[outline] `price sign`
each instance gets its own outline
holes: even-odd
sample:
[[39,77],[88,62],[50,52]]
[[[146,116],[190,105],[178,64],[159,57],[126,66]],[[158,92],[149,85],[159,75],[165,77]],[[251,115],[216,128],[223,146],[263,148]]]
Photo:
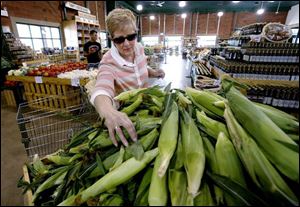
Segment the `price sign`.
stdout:
[[74,78],[72,79],[71,80],[71,85],[74,86],[80,86],[80,80],[78,78]]
[[38,83],[43,83],[42,76],[35,76],[35,82]]

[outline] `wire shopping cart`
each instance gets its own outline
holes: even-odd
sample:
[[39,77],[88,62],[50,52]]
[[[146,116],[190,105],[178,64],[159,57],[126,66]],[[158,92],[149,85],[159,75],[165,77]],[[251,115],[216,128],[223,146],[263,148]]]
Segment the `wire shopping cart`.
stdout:
[[17,116],[17,121],[21,135],[22,143],[24,144],[26,152],[30,162],[33,160],[33,156],[36,154],[41,157],[55,152],[69,142],[71,137],[77,132],[88,126],[89,126],[99,121],[99,117],[93,106],[88,101],[83,98],[80,104],[67,107],[63,109],[43,109],[37,106],[43,105],[46,102],[54,101],[55,96],[48,96],[50,97],[35,100],[35,101],[23,103],[19,105]]

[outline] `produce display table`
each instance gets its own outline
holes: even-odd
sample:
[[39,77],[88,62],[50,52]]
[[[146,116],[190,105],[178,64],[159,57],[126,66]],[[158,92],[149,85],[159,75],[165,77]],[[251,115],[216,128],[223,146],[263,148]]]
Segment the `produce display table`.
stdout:
[[[24,87],[25,94],[26,100],[30,103],[45,98],[45,100],[44,102],[39,101],[39,105],[32,105],[32,107],[36,108],[52,110],[53,109],[63,109],[67,107],[80,104],[81,98],[79,86],[85,85],[89,79],[88,78],[84,79],[65,79],[45,77],[21,76],[6,76],[7,80],[14,81],[18,81],[23,83]],[[46,98],[50,96],[54,98],[50,100]]]

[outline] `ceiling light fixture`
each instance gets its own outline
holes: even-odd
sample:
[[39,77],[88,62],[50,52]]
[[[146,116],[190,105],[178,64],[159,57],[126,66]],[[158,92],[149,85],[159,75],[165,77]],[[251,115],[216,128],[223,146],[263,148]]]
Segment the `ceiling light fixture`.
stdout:
[[257,10],[256,14],[257,12],[257,15],[259,15],[263,14],[265,10],[263,8],[263,0],[261,3],[261,8]]
[[270,3],[274,3],[276,1],[267,1]]
[[223,16],[224,13],[223,12],[219,12],[216,14],[220,17]]
[[232,3],[236,4],[240,2],[241,1],[232,1]]
[[150,17],[150,20],[154,20],[155,18],[154,14],[153,16],[152,14]]
[[186,18],[187,14],[186,16],[186,13],[182,13],[184,14],[181,14],[181,18]]
[[274,13],[276,14],[280,13],[279,12],[280,5],[281,1],[280,0],[278,4],[277,11]]
[[137,4],[137,10],[139,11],[143,10],[143,6],[139,4],[138,6]]
[[180,1],[179,3],[179,7],[183,7],[186,6],[186,2],[184,1]]

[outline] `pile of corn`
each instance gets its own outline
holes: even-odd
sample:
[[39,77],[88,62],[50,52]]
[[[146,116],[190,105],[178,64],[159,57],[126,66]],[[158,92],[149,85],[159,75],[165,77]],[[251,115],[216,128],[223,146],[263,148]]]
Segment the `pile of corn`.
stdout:
[[[128,115],[134,124],[139,138],[137,142],[131,142],[127,148],[122,147],[116,148],[110,140],[106,128],[100,123],[90,126],[73,137],[70,143],[60,150],[41,159],[36,157],[32,163],[27,164],[32,182],[27,183],[20,179],[19,186],[24,188],[24,192],[30,188],[33,192],[33,201],[35,205],[84,205],[117,206],[125,205],[132,206],[151,206],[182,205],[186,206],[237,205],[298,205],[299,161],[298,143],[299,139],[298,122],[295,118],[274,108],[252,102],[242,95],[229,78],[225,78],[222,82],[222,96],[208,91],[201,91],[189,88],[184,91],[167,88],[163,91],[157,87],[145,89],[139,89],[122,93],[116,98],[121,104],[120,110]],[[123,130],[126,137],[130,140],[127,131]]]

